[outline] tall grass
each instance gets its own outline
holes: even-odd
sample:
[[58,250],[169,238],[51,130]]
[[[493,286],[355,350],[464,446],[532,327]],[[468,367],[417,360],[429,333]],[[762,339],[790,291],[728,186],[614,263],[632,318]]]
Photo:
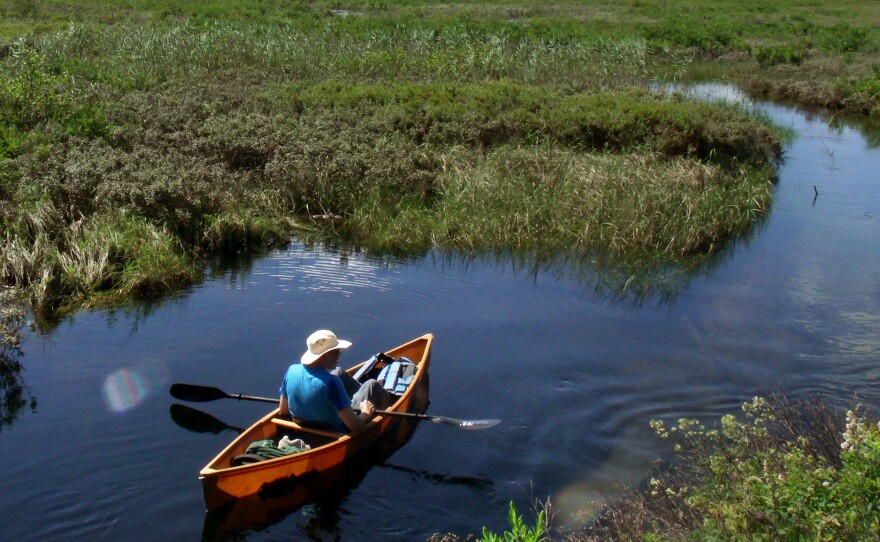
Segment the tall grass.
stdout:
[[[612,39],[599,38],[588,41],[564,42],[548,38],[515,37],[504,31],[492,32],[457,24],[439,29],[403,25],[369,29],[356,35],[347,34],[345,23],[331,20],[314,29],[293,23],[266,25],[222,22],[197,27],[185,24],[166,27],[120,26],[100,30],[82,25],[71,25],[66,29],[34,40],[34,47],[56,65],[65,65],[74,73],[112,83],[123,88],[134,85],[144,88],[173,79],[203,77],[212,72],[240,69],[243,65],[296,79],[322,78],[445,81],[463,81],[508,78],[530,83],[566,84],[576,88],[594,88],[618,86],[645,81],[648,49],[645,40],[637,38]],[[96,67],[82,60],[100,57],[100,65]]]
[[692,159],[666,160],[656,154],[620,155],[580,153],[548,147],[501,147],[480,156],[458,149],[439,159],[450,165],[437,181],[437,195],[429,206],[417,198],[399,199],[395,206],[375,192],[372,198],[364,198],[349,222],[366,242],[382,248],[403,242],[417,249],[439,245],[471,251],[485,250],[487,246],[526,253],[604,252],[621,258],[658,258],[668,261],[713,251],[736,235],[741,235],[770,207],[771,185],[764,170],[730,171]]
[[149,296],[164,293],[172,287],[190,283],[195,277],[193,267],[171,236],[140,218],[123,215],[96,215],[65,224],[59,212],[50,205],[42,205],[30,211],[22,211],[16,221],[18,226],[6,232],[5,238],[0,239],[0,275],[30,295],[31,303],[38,311],[51,312],[62,306],[75,306],[102,291],[124,298]]

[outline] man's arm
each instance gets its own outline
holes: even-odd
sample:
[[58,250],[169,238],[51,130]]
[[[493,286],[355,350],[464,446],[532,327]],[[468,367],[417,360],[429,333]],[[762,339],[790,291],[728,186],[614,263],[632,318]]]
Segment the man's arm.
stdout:
[[282,395],[281,394],[279,402],[279,414],[282,416],[290,416],[288,401],[286,396]]

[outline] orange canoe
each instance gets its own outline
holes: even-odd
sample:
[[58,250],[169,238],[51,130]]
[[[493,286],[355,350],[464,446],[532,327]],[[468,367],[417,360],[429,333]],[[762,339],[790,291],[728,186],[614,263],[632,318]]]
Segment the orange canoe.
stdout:
[[[344,434],[302,426],[290,420],[279,418],[276,408],[247,429],[205,466],[200,472],[205,502],[208,512],[242,499],[251,502],[265,503],[270,508],[281,501],[286,508],[308,502],[344,482],[348,473],[362,470],[365,464],[372,464],[389,456],[409,439],[418,422],[416,418],[385,415],[378,415],[364,428],[355,434]],[[428,371],[433,335],[427,334],[385,352],[395,359],[405,356],[417,364],[417,368],[409,387],[387,411],[423,414],[428,406]],[[292,439],[298,438],[310,445],[311,449],[295,454],[237,466],[232,465],[232,458],[244,453],[251,442],[267,439],[279,440],[285,435]],[[347,372],[354,374],[364,363],[351,367]]]

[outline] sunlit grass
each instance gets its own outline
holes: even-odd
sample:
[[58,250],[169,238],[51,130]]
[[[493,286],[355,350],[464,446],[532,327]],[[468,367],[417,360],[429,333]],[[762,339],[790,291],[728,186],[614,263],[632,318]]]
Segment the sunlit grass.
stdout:
[[769,209],[772,186],[765,169],[732,172],[691,159],[665,160],[654,154],[616,155],[574,152],[551,147],[500,147],[485,155],[456,156],[457,150],[441,158],[450,165],[440,177],[436,196],[429,206],[417,199],[383,198],[380,193],[365,199],[353,214],[349,224],[368,242],[378,247],[411,246],[416,250],[435,245],[470,251],[494,249],[531,253],[583,253],[603,251],[622,259],[673,260],[715,250],[731,238],[744,232]]
[[5,239],[0,240],[0,274],[15,284],[29,296],[34,307],[41,311],[52,311],[62,306],[80,303],[97,294],[105,293],[123,298],[159,295],[174,287],[190,283],[195,277],[195,271],[190,260],[183,254],[173,237],[140,218],[123,215],[94,215],[65,225],[59,213],[50,205],[42,205],[30,211],[23,211],[17,218],[18,227],[6,232]]
[[[403,25],[369,28],[353,34],[347,33],[347,23],[332,19],[319,25],[283,24],[261,25],[236,22],[218,22],[207,26],[177,25],[159,28],[147,26],[121,26],[101,29],[75,24],[62,31],[45,35],[33,41],[34,46],[55,65],[63,65],[73,73],[124,88],[134,87],[149,88],[169,80],[193,77],[206,77],[213,72],[238,69],[245,65],[296,80],[321,78],[455,81],[512,78],[523,82],[565,84],[574,88],[594,88],[625,85],[645,81],[648,46],[642,38],[598,38],[582,41],[562,42],[552,38],[516,37],[504,30],[488,31],[457,24],[438,29]],[[99,66],[82,60],[100,57]]]

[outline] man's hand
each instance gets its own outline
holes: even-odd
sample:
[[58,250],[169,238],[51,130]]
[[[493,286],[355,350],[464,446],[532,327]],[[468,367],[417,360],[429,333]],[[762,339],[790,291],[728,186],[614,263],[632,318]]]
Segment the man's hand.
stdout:
[[375,414],[375,407],[373,403],[367,400],[363,400],[360,405],[360,411],[365,415],[367,419],[372,418]]

